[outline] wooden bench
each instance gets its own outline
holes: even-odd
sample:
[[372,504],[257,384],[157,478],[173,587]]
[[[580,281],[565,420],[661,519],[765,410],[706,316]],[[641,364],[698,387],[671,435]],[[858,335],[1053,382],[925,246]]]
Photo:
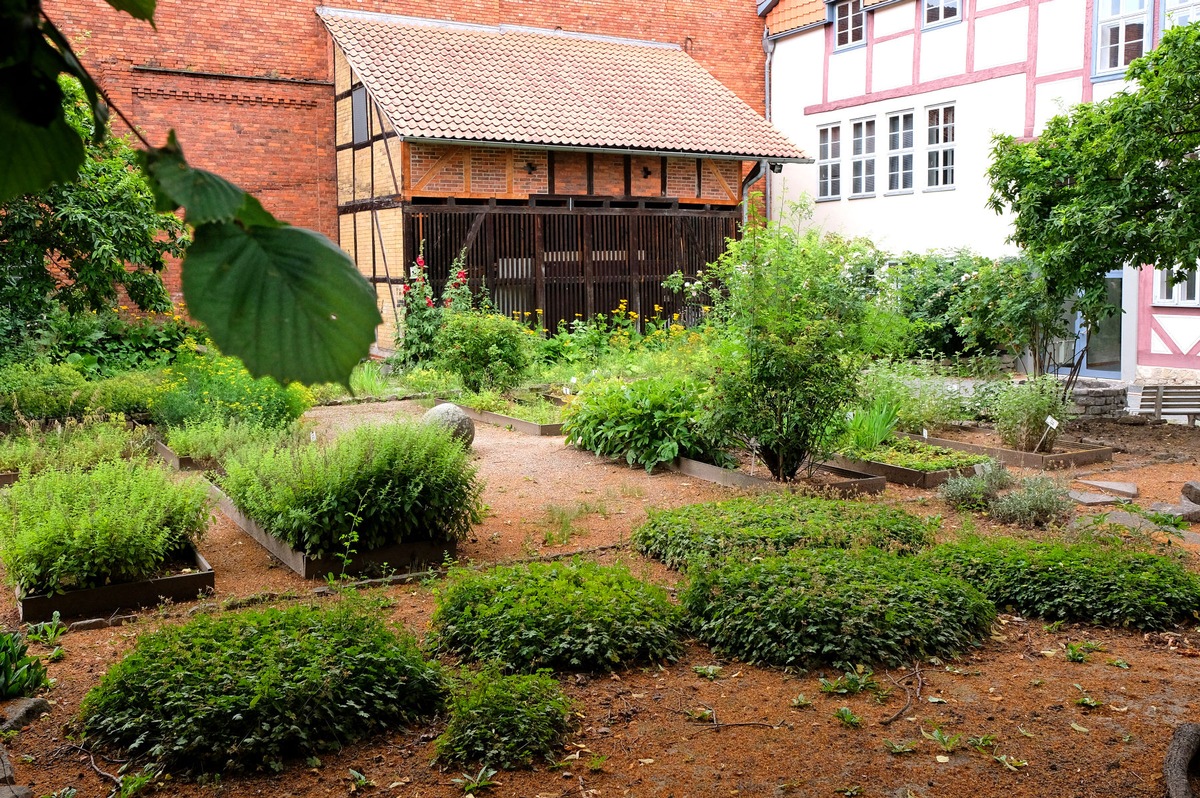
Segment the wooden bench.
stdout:
[[1154,420],[1160,420],[1165,416],[1187,416],[1189,425],[1194,425],[1197,417],[1200,417],[1200,385],[1148,385],[1143,387],[1138,407],[1130,412],[1137,414],[1153,414]]

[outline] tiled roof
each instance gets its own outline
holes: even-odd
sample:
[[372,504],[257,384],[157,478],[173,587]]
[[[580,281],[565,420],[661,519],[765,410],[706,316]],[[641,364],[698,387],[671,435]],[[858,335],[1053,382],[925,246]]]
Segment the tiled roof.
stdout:
[[679,47],[504,26],[497,28],[450,23],[321,7],[316,10],[351,65],[402,138],[495,142],[600,149],[642,150],[780,159],[804,158],[803,152]]
[[767,14],[767,24],[769,32],[773,35],[825,21],[827,17],[825,0],[781,0]]

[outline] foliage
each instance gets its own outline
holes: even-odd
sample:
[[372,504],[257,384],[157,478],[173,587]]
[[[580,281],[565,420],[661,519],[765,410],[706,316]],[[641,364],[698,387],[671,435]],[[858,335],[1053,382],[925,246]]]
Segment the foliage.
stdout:
[[0,368],[0,422],[10,422],[20,419],[48,419],[63,418],[81,414],[85,406],[86,380],[76,369],[66,365],[52,365],[44,363],[16,364]]
[[[188,166],[172,131],[164,148],[152,148],[129,121],[146,149],[140,153],[142,172],[150,184],[158,212],[184,211],[184,221],[194,228],[194,240],[183,266],[183,290],[191,315],[205,324],[217,345],[241,358],[256,377],[269,372],[284,384],[297,380],[309,383],[344,381],[353,367],[366,354],[380,320],[373,288],[365,281],[347,255],[318,233],[281,224],[252,196],[214,174]],[[6,66],[0,79],[0,126],[6,146],[0,152],[0,202],[74,180],[86,159],[83,138],[101,143],[107,130],[108,104],[58,28],[42,13],[38,0],[15,0],[0,7],[0,30],[5,31]],[[91,115],[90,136],[71,126],[59,76],[65,74],[80,80],[87,103],[77,110],[81,119]],[[143,20],[153,21],[155,0],[107,0],[110,6]]]
[[159,387],[163,374],[156,372],[132,371],[88,383],[86,410],[87,414],[138,416],[148,416],[159,392]]
[[1067,517],[1074,507],[1065,488],[1050,477],[1027,477],[1022,479],[1016,489],[998,496],[988,503],[988,512],[997,521],[1030,528],[1046,526]]
[[916,658],[955,656],[986,635],[996,615],[992,604],[967,583],[940,574],[923,561],[869,550],[855,553],[834,549],[800,550],[785,555],[692,569],[690,583],[680,597],[697,636],[719,654],[768,665],[793,666],[826,663],[851,671],[856,664],[878,662],[892,667]]
[[1051,620],[1078,621],[1110,626],[1132,626],[1143,630],[1166,628],[1200,614],[1200,578],[1169,558],[1093,543],[1034,542],[1007,538],[984,539],[970,538],[960,542],[938,546],[922,556],[932,567],[975,585],[997,605],[1024,614]]
[[403,368],[408,368],[433,361],[437,354],[435,340],[442,323],[443,305],[435,302],[423,253],[423,241],[422,251],[414,262],[412,279],[399,288],[404,309],[394,342],[394,361]]
[[157,422],[169,426],[219,419],[235,420],[267,427],[283,426],[296,419],[312,404],[311,393],[300,385],[291,385],[284,389],[272,378],[254,378],[238,359],[190,346],[179,355],[175,364],[165,371],[164,379],[153,402],[152,414]]
[[170,363],[186,338],[200,333],[178,314],[159,317],[127,318],[115,312],[69,313],[63,308],[50,313],[46,327],[38,344],[44,356],[54,362],[66,362],[76,366],[90,379],[120,375],[130,370],[166,365]]
[[190,457],[209,466],[216,466],[223,463],[237,452],[246,447],[256,447],[262,449],[279,449],[299,446],[309,440],[309,434],[298,422],[282,428],[263,427],[238,421],[215,418],[168,428],[166,432],[166,443],[175,454],[184,457]]
[[664,561],[669,567],[679,568],[711,558],[715,563],[727,559],[747,560],[756,556],[781,554],[795,548],[828,548],[859,549],[871,547],[902,554],[912,554],[931,545],[941,519],[926,520],[900,510],[872,503],[804,497],[789,493],[774,493],[666,510],[649,509],[647,522],[632,533],[636,550]]
[[141,427],[130,429],[122,418],[107,421],[91,420],[81,423],[71,420],[56,428],[43,432],[28,431],[0,438],[0,471],[20,471],[26,475],[33,474],[49,469],[85,469],[101,462],[141,457],[149,453],[153,436],[147,428]]
[[624,457],[630,465],[643,465],[648,473],[657,465],[681,456],[710,462],[719,459],[724,441],[711,427],[700,409],[700,387],[690,379],[664,375],[658,379],[645,379],[627,383],[619,379],[598,380],[590,383],[570,405],[564,414],[563,431],[569,443],[603,456]]
[[524,675],[504,675],[493,666],[477,674],[464,673],[463,681],[454,691],[449,706],[449,722],[445,731],[436,741],[437,757],[445,762],[463,764],[472,762],[503,769],[532,765],[535,760],[553,761],[571,726],[571,703],[555,679],[547,673]]
[[985,511],[1004,489],[1009,488],[1014,482],[1012,475],[1001,465],[993,461],[986,464],[982,469],[982,473],[952,477],[939,487],[939,496],[953,508],[959,510]]
[[48,686],[49,680],[45,666],[38,657],[29,655],[26,641],[19,632],[0,632],[0,700],[31,696],[44,687]]
[[606,566],[578,560],[568,563],[559,562],[497,567],[483,572],[460,569],[452,570],[444,589],[440,591],[432,623],[434,631],[433,643],[438,651],[481,660],[495,660],[509,670],[531,672],[541,668],[575,671],[610,670],[642,662],[672,658],[680,652],[678,611],[661,588],[636,580],[624,566]]
[[873,449],[865,450],[855,448],[847,451],[848,456],[859,459],[869,460],[918,471],[931,472],[946,470],[958,470],[986,462],[990,459],[985,455],[973,454],[933,445],[909,438],[891,438]]
[[897,409],[885,400],[876,398],[868,407],[855,410],[848,424],[847,431],[848,448],[852,451],[861,452],[869,452],[880,446],[891,437],[898,421]]
[[0,496],[0,559],[5,563],[7,580],[25,595],[58,593],[63,591],[145,579],[155,575],[168,559],[189,541],[197,541],[206,531],[210,504],[203,483],[196,479],[173,479],[165,470],[140,462],[110,461],[98,464],[90,471],[47,471],[21,479]]
[[304,606],[198,617],[183,625],[167,625],[139,636],[135,645],[84,698],[80,714],[83,731],[91,740],[155,762],[175,772],[198,773],[282,768],[282,760],[333,749],[378,732],[433,715],[442,705],[443,683],[438,667],[423,660],[412,637],[395,633],[375,608],[364,601],[345,600],[330,607]]
[[386,425],[360,427],[327,444],[278,449],[270,442],[241,448],[224,460],[226,474],[219,479],[220,485],[238,507],[271,534],[313,557],[337,553],[368,551],[399,542],[419,540],[445,541],[462,539],[481,518],[480,485],[467,453],[443,426],[400,422]]
[[928,362],[905,362],[880,360],[870,364],[860,375],[860,394],[873,403],[883,403],[895,408],[897,415],[897,428],[901,431],[917,434],[947,425],[952,421],[968,417],[964,407],[964,398],[955,384]]
[[461,406],[469,407],[482,412],[491,412],[539,424],[554,424],[562,422],[564,410],[563,406],[548,400],[545,396],[531,391],[511,394],[502,394],[495,391],[486,390],[476,393],[464,391],[454,401]]
[[[964,249],[905,254],[901,261],[889,269],[888,276],[894,281],[899,309],[915,326],[913,351],[941,357],[951,357],[967,350],[968,344],[959,328],[959,318],[954,311],[955,306],[961,304],[959,296],[973,273],[985,268],[991,262],[986,258]],[[986,335],[987,329],[980,327],[971,342],[974,350],[993,351],[998,348],[995,340]]]
[[458,376],[466,390],[477,391],[485,389],[502,391],[517,385],[528,371],[531,359],[527,331],[512,319],[493,313],[453,311],[446,313],[443,325],[437,335],[435,345],[440,366]]
[[1013,240],[1037,260],[1051,295],[1081,295],[1075,306],[1089,328],[1114,309],[1105,304],[1105,274],[1128,264],[1172,270],[1177,277],[1194,268],[1200,255],[1200,162],[1193,156],[1200,147],[1200,107],[1193,100],[1200,92],[1200,25],[1193,24],[1164,30],[1160,46],[1132,63],[1125,74],[1131,88],[1102,101],[1073,106],[1068,114],[1053,117],[1035,140],[1021,141],[1009,135],[995,135],[988,177],[993,192],[988,203],[996,212],[1015,214]]
[[1068,419],[1068,406],[1062,384],[1053,375],[1043,375],[1019,384],[1011,384],[997,395],[995,407],[995,425],[998,433],[1005,444],[1021,451],[1051,452],[1059,430],[1048,426],[1046,419],[1050,415],[1061,422]]

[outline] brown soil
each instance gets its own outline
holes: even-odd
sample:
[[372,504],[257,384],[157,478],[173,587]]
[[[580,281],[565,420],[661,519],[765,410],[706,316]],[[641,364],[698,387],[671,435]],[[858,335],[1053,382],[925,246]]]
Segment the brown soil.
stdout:
[[[877,675],[892,692],[880,703],[866,695],[825,697],[817,678],[830,672],[790,673],[719,660],[693,642],[680,662],[610,674],[564,676],[565,689],[578,703],[578,729],[562,754],[564,766],[498,774],[499,785],[486,794],[527,798],[598,798],[612,796],[917,796],[1132,796],[1156,798],[1163,793],[1162,760],[1173,728],[1199,719],[1194,708],[1200,693],[1200,633],[1190,626],[1175,636],[1077,626],[1052,629],[1042,623],[1004,615],[993,636],[974,654],[951,663],[922,664],[919,682],[902,669]],[[622,546],[650,509],[735,496],[737,492],[669,472],[650,474],[564,447],[561,438],[534,438],[479,424],[474,451],[490,511],[460,553],[469,562],[495,562],[583,551],[603,562],[625,561],[642,577],[674,589],[681,577]],[[166,623],[183,623],[197,606],[182,604],[147,612],[133,625],[68,633],[60,642],[67,657],[51,665],[53,709],[8,744],[18,784],[30,784],[39,797],[70,786],[86,797],[108,795],[111,787],[67,736],[83,695],[141,632]],[[439,722],[345,748],[313,769],[295,761],[281,774],[224,777],[217,787],[169,782],[162,794],[183,796],[236,795],[303,798],[351,794],[350,767],[376,782],[366,793],[410,798],[463,795],[450,779],[459,775],[431,763]],[[1199,476],[1200,430],[1093,423],[1072,433],[1117,443],[1128,450],[1108,462],[1061,474],[1138,482],[1144,501],[1177,500],[1182,482]],[[218,518],[200,549],[216,569],[217,602],[269,594],[310,595],[319,585],[296,578],[224,518]],[[324,433],[333,433],[357,424],[424,412],[409,402],[315,409],[310,415]],[[413,584],[388,587],[394,620],[421,636],[426,632],[434,601],[428,586]],[[946,537],[961,523],[929,491],[892,485],[878,500],[947,516]],[[1029,763],[1015,772],[966,744],[967,738],[994,734],[997,753]],[[558,528],[546,515],[552,505],[580,512],[568,542],[552,542]],[[1081,665],[1064,660],[1063,644],[1084,640],[1104,646]],[[962,737],[958,749],[948,755],[920,733],[937,727]],[[859,730],[844,728],[832,713],[846,705],[866,721]],[[905,755],[888,754],[883,740],[914,742],[916,751]],[[1081,689],[1105,705],[1089,711],[1077,705]],[[6,626],[16,625],[16,612],[11,597],[0,608]],[[698,675],[694,666],[721,664],[715,680]],[[792,699],[802,692],[813,701],[811,708],[793,709]],[[113,774],[119,765],[97,756],[96,767]],[[697,721],[688,714],[710,709],[715,723]],[[975,526],[988,531],[1011,531],[976,519]],[[1128,671],[1104,664],[1119,657],[1130,664]]]

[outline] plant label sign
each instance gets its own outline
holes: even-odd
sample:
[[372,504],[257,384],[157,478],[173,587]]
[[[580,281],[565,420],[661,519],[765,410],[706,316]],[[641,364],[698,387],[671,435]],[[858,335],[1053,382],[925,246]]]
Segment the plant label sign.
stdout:
[[928,430],[924,428],[922,430],[922,437],[927,440],[928,438]]
[[1052,416],[1048,415],[1045,420],[1045,422],[1049,428],[1053,429],[1057,429],[1059,426],[1059,421]]

